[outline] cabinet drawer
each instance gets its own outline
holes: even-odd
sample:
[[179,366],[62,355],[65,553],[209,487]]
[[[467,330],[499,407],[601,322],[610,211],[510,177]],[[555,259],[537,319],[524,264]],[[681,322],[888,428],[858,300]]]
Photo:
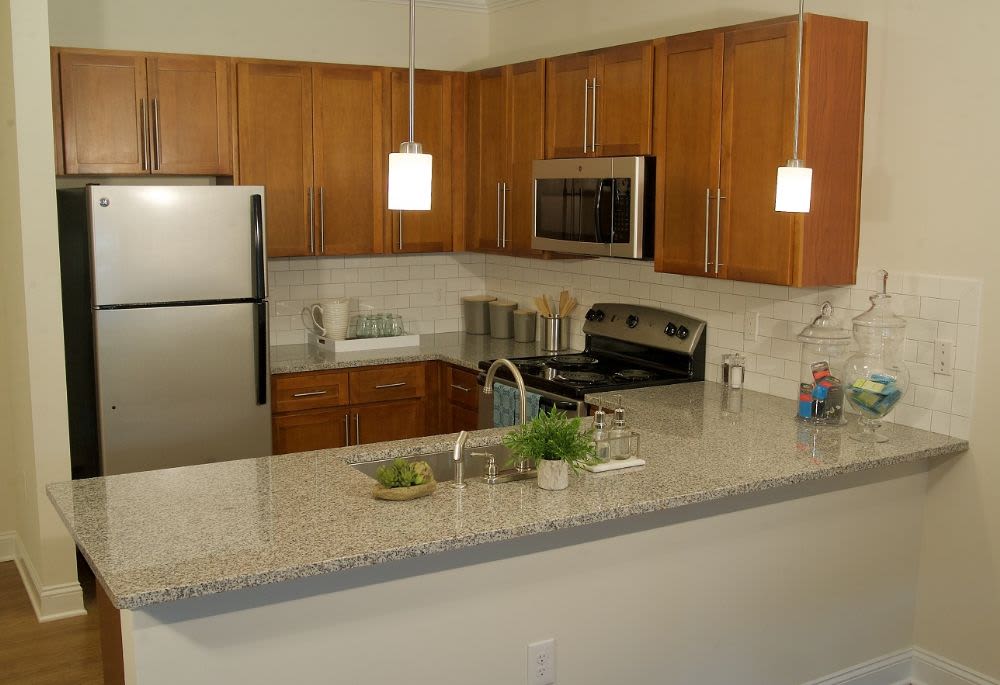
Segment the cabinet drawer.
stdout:
[[421,397],[425,396],[426,380],[424,363],[391,365],[350,371],[350,399],[352,404],[358,404]]
[[448,402],[473,410],[478,409],[478,394],[477,373],[448,365],[445,375],[445,385],[444,389]]
[[345,405],[348,401],[348,371],[334,371],[297,374],[287,374],[277,375],[272,378],[272,413],[280,413]]

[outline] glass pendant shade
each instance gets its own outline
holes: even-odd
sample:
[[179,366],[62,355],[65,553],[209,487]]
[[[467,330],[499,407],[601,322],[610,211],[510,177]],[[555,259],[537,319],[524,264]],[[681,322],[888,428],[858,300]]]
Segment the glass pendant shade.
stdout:
[[432,195],[432,156],[421,152],[418,145],[416,151],[409,151],[404,148],[411,144],[403,143],[403,151],[389,154],[388,183],[388,209],[393,210],[430,210]]
[[776,191],[775,210],[781,212],[791,212],[806,213],[810,212],[811,200],[812,169],[804,166],[800,160],[794,159],[788,161],[787,166],[778,167]]

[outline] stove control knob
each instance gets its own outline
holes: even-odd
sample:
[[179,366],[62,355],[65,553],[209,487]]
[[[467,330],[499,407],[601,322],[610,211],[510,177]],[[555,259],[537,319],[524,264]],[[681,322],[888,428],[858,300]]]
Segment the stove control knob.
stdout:
[[605,318],[605,314],[603,310],[599,309],[594,310],[594,316],[593,320],[599,322],[603,321]]
[[671,322],[669,322],[664,329],[664,333],[669,336],[675,336],[677,333],[677,328],[675,324]]
[[676,337],[682,340],[686,339],[689,335],[689,330],[685,326],[681,325],[676,332]]
[[597,310],[591,308],[586,312],[585,317],[587,321],[594,321],[596,318]]
[[633,314],[628,316],[626,320],[626,324],[628,328],[632,329],[636,328],[639,322],[639,318]]

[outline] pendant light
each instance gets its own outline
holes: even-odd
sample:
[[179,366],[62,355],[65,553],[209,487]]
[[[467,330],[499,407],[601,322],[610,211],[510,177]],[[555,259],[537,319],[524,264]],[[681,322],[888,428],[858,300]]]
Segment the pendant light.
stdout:
[[788,212],[809,213],[811,203],[812,169],[805,166],[798,156],[801,101],[801,86],[804,14],[804,0],[799,0],[798,37],[793,141],[793,156],[786,165],[778,168],[776,190],[775,211]]
[[393,210],[430,210],[432,191],[432,155],[422,153],[422,146],[414,140],[414,98],[415,74],[414,70],[415,0],[409,0],[409,139],[401,145],[400,153],[389,153],[388,184],[388,209]]

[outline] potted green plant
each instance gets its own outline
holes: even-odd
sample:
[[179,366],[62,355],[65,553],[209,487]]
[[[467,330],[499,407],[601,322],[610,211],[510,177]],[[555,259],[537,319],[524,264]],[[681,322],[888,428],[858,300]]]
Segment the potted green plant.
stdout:
[[571,467],[575,472],[585,465],[596,463],[595,449],[591,437],[591,431],[582,431],[580,418],[567,419],[565,413],[557,411],[553,406],[548,412],[542,411],[535,419],[519,427],[504,437],[503,443],[513,453],[512,462],[527,461],[538,471],[537,481],[540,488],[551,490],[560,490],[568,487],[568,472]]
[[376,471],[375,476],[378,484],[373,491],[373,496],[377,499],[396,501],[403,501],[425,496],[431,494],[436,488],[437,484],[430,467],[425,461],[411,462],[400,458],[387,465],[379,467]]

